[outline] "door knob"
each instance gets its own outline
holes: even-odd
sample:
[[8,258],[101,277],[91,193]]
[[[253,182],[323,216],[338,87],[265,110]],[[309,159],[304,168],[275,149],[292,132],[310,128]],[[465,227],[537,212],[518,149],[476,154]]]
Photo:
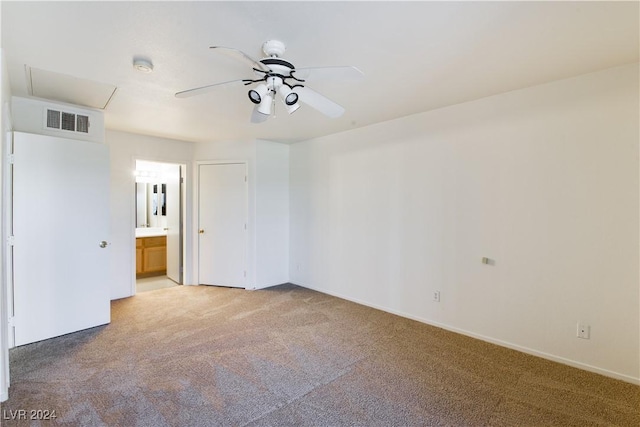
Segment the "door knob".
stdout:
[[200,229],[199,232],[199,234],[204,234],[204,229]]
[[109,243],[106,241],[101,241],[99,245],[101,249],[102,248],[106,248]]

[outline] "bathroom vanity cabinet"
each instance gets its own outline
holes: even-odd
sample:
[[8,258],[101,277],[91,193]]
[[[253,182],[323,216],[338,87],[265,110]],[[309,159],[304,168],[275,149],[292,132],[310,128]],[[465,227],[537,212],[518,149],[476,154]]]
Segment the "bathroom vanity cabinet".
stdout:
[[166,236],[154,236],[150,237],[140,237],[136,238],[136,277],[147,277],[157,275],[162,275],[166,274]]

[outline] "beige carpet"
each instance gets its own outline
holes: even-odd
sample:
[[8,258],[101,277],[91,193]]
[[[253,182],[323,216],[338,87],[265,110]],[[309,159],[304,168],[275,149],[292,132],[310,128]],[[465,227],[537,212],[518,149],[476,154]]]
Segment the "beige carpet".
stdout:
[[[147,292],[112,303],[112,324],[17,348],[11,351],[12,384],[9,401],[2,404],[2,425],[153,426],[536,426],[640,425],[640,387],[571,368],[291,285],[284,285],[261,291],[182,286]],[[18,422],[7,418],[18,410],[56,410],[55,421]]]

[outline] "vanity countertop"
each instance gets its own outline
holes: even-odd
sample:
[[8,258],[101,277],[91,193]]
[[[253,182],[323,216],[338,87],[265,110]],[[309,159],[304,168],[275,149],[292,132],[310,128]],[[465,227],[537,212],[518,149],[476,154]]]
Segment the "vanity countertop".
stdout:
[[161,227],[151,227],[145,228],[147,227],[143,228],[136,228],[135,233],[136,238],[145,237],[167,236],[166,235],[167,233],[165,229]]

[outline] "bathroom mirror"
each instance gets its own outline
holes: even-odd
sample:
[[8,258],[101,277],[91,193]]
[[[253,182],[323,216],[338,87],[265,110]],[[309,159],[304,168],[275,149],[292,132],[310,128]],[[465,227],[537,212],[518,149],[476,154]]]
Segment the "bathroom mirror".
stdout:
[[155,227],[164,227],[166,223],[166,184],[156,184],[152,183],[136,182],[136,228]]

